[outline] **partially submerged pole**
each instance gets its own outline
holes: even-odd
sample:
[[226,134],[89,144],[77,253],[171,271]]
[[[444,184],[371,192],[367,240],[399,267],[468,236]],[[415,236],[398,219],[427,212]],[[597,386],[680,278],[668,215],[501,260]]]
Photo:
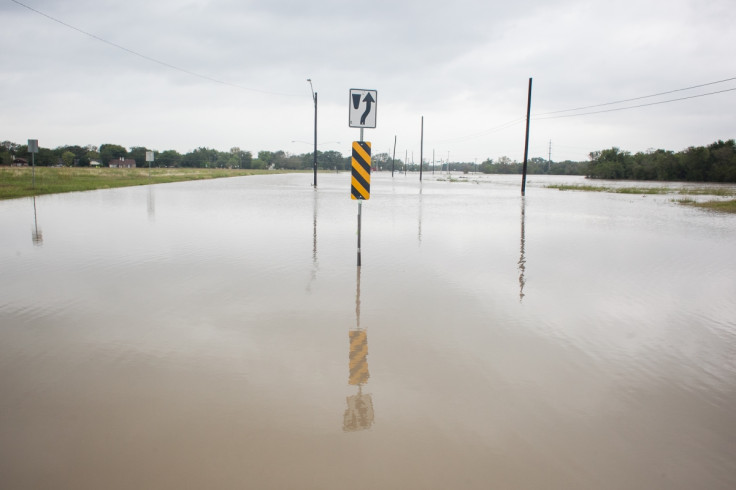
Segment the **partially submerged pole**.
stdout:
[[528,100],[526,122],[526,130],[525,145],[523,165],[523,174],[521,191],[521,195],[524,196],[525,192],[527,169],[528,154],[529,138],[530,116],[531,97],[532,91],[532,78],[529,78],[528,93]]
[[420,181],[422,181],[423,169],[423,123],[424,119],[422,115],[421,120],[421,129],[420,150]]

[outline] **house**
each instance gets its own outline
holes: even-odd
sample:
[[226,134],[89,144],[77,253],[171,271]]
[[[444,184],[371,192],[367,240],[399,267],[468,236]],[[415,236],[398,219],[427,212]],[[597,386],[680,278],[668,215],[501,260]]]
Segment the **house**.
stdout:
[[110,160],[109,165],[110,168],[136,168],[136,164],[135,159],[130,159],[122,157],[116,160]]
[[23,158],[15,158],[12,162],[12,166],[19,166],[17,167],[24,166],[28,166],[28,160]]

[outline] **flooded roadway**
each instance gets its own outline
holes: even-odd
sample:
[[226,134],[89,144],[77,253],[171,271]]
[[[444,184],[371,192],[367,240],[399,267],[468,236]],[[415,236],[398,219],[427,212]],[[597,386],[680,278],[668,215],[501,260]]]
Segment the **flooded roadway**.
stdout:
[[307,174],[260,176],[57,195],[0,202],[0,487],[11,489],[247,488],[268,489],[490,489],[733,489],[736,482],[736,218],[681,206],[665,195],[649,196],[560,191],[543,187],[548,183],[581,182],[578,177],[529,177],[526,199],[519,196],[520,177],[426,174],[421,186],[416,175],[373,173],[370,200],[362,205],[362,268],[356,268],[356,202],[349,199],[349,174],[320,174],[316,193]]

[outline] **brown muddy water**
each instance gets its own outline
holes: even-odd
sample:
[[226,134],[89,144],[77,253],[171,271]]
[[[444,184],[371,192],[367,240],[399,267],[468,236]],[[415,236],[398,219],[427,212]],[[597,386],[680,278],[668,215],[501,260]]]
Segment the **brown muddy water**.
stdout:
[[645,489],[734,489],[736,483],[736,218],[674,204],[673,197],[567,192],[544,188],[547,183],[584,182],[577,177],[530,177],[525,198],[519,196],[520,177],[426,176],[421,186],[416,175],[373,174],[370,201],[363,204],[362,268],[356,268],[357,203],[349,198],[349,174],[320,174],[316,192],[308,174],[260,176],[58,195],[0,202],[0,487],[4,489]]

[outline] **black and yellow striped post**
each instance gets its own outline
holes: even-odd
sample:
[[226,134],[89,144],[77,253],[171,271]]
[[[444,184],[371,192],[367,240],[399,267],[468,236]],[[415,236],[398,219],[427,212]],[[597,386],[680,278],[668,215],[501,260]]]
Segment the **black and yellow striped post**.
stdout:
[[354,200],[368,200],[370,197],[370,181],[371,159],[371,142],[355,141],[352,145],[352,168],[351,191],[351,198]]
[[361,266],[361,231],[362,209],[362,201],[370,199],[370,181],[371,159],[371,142],[355,141],[352,145],[352,167],[351,190],[351,199],[358,200],[358,229],[357,266]]

